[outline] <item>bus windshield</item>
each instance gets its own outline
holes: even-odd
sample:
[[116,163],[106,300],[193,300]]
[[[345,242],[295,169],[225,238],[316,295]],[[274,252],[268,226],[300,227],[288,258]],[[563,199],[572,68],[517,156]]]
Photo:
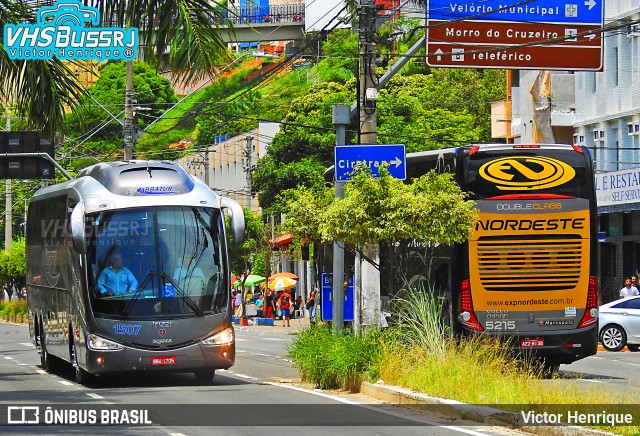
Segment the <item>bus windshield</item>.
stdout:
[[472,199],[477,200],[497,198],[518,194],[546,196],[558,196],[566,198],[584,198],[588,199],[593,197],[593,184],[587,155],[571,150],[548,150],[538,151],[534,149],[525,151],[520,149],[516,154],[512,150],[501,150],[479,151],[465,159],[464,168],[464,182],[463,190],[470,192]]
[[192,207],[153,207],[100,212],[87,217],[91,226],[91,238],[88,256],[89,263],[90,301],[94,316],[101,318],[141,318],[199,316],[226,311],[229,287],[226,281],[224,222],[222,214],[216,209]]

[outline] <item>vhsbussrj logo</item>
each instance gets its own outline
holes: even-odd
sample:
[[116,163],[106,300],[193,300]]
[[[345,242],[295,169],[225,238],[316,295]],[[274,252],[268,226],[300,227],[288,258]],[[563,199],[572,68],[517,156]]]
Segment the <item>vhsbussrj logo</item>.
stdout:
[[94,27],[100,24],[100,13],[98,9],[86,6],[76,0],[60,0],[52,6],[41,7],[38,11],[36,24],[4,24],[4,47],[11,60],[47,60],[55,57],[61,60],[96,60],[101,61],[113,59],[132,60],[137,57],[138,41],[138,28]]

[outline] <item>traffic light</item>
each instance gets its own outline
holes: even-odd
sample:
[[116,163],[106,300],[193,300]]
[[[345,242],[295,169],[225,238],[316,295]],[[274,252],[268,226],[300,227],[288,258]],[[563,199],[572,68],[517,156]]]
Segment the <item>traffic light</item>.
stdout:
[[309,261],[310,259],[310,246],[309,239],[304,237],[301,241],[301,259],[304,261]]

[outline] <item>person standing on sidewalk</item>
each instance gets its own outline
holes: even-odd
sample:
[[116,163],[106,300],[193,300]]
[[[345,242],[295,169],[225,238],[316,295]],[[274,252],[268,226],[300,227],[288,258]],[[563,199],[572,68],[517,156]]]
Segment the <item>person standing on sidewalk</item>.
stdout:
[[316,287],[314,291],[312,291],[307,299],[306,304],[305,306],[309,314],[309,318],[311,326],[315,325],[315,299],[318,292],[318,288]]
[[282,314],[283,328],[286,321],[286,327],[290,327],[291,307],[291,300],[292,298],[288,291],[285,289],[278,299],[279,305]]

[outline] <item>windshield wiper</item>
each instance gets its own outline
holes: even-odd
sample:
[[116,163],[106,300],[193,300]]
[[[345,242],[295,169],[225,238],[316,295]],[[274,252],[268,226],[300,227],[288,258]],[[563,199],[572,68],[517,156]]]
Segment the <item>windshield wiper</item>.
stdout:
[[170,278],[167,274],[163,272],[161,278],[170,283],[174,288],[177,292],[179,297],[193,310],[196,315],[201,317],[204,316],[204,313],[184,292],[175,281]]
[[135,293],[125,307],[121,315],[121,320],[126,319],[135,302],[136,301],[146,285],[153,276],[154,274],[153,270],[150,269],[142,283],[138,287]]

